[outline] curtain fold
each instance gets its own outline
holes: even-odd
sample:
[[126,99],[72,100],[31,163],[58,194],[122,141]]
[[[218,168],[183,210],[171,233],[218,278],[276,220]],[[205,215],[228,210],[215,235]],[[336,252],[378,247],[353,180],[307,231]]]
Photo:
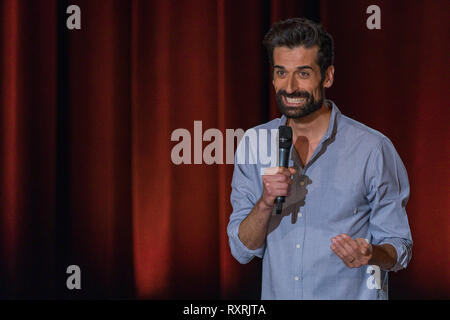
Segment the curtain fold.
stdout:
[[54,178],[56,95],[56,22],[53,18],[56,14],[56,3],[50,0],[44,8],[33,2],[26,6],[22,1],[3,1],[0,5],[1,28],[0,43],[1,76],[0,95],[1,99],[0,128],[1,167],[0,172],[0,230],[1,236],[0,265],[1,297],[34,297],[53,289],[56,281],[49,276],[54,272],[55,259],[54,255],[55,239],[53,235],[55,211],[55,189]]

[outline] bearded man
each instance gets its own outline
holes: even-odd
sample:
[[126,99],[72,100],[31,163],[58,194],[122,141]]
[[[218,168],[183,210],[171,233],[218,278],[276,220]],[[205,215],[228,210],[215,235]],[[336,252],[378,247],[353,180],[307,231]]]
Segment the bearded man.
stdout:
[[[387,299],[388,272],[404,269],[411,259],[412,239],[405,208],[409,195],[409,184],[406,169],[390,140],[381,133],[343,115],[334,102],[325,98],[325,89],[332,86],[334,78],[334,60],[333,38],[318,24],[302,17],[275,23],[264,39],[273,73],[273,84],[276,94],[276,101],[282,116],[252,129],[267,130],[267,139],[271,142],[271,133],[281,125],[291,126],[293,134],[290,167],[271,168],[261,175],[264,167],[260,162],[246,163],[235,161],[231,199],[233,209],[227,230],[232,255],[241,263],[247,263],[256,256],[262,258],[262,299]],[[274,201],[279,196],[286,197],[281,215],[275,214]]]

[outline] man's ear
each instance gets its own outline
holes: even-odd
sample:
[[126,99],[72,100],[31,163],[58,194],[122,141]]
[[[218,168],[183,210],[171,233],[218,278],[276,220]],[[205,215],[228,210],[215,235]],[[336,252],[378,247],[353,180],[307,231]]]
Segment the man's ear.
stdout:
[[323,86],[326,88],[330,88],[332,86],[334,79],[334,73],[335,69],[333,65],[330,65],[325,72],[325,78]]

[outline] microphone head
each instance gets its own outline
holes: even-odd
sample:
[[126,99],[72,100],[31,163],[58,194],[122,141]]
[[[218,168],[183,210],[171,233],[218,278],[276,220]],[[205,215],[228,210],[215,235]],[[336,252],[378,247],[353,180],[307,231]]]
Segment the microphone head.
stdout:
[[286,126],[282,125],[283,126],[279,126],[279,148],[290,149],[292,144],[292,129],[290,126]]

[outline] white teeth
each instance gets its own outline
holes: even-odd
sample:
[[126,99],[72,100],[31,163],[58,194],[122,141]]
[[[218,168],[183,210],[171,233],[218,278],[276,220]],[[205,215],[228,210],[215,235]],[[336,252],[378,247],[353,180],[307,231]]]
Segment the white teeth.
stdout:
[[293,103],[297,104],[302,102],[305,99],[303,98],[291,98],[285,97],[287,102],[289,103]]

